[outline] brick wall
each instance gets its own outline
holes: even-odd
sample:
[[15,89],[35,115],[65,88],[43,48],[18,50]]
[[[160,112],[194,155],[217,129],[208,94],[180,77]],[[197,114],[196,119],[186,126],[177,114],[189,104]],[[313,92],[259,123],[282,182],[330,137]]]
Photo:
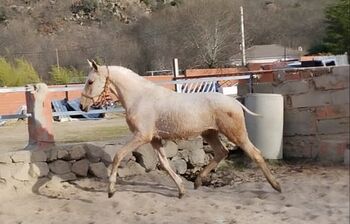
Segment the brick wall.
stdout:
[[[16,114],[22,105],[26,105],[25,97],[25,93],[23,92],[15,92],[13,93],[0,93],[0,115]],[[51,100],[64,100],[67,96],[69,100],[77,98],[80,98],[81,94],[81,91],[77,90],[73,91],[61,92],[50,92],[50,96],[49,96]],[[146,76],[145,78],[155,82],[170,81],[172,80],[172,76],[168,75],[163,75],[165,76]],[[174,89],[174,85],[163,85],[166,87],[172,89]],[[58,87],[65,87],[62,85],[57,85],[53,86],[49,86],[49,88]],[[71,86],[76,86],[74,85],[68,85]]]
[[[288,158],[298,157],[339,162],[343,161],[344,157],[344,150],[349,149],[349,66],[343,66],[341,67],[319,68],[310,69],[299,71],[284,72],[282,71],[273,73],[273,81],[267,82],[260,81],[254,85],[254,93],[275,93],[284,95],[284,156]],[[244,94],[248,92],[248,88],[246,84],[239,85],[239,94]]]

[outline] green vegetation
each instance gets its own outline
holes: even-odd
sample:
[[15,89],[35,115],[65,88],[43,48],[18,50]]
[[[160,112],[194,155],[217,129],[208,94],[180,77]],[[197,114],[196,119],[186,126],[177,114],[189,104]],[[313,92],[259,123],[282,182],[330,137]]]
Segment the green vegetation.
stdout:
[[96,0],[82,0],[75,2],[71,7],[71,11],[74,13],[85,12],[83,13],[88,14],[94,12],[95,12],[98,7],[98,1]]
[[83,72],[76,69],[72,67],[68,68],[63,67],[59,67],[55,65],[51,67],[51,71],[49,72],[51,77],[51,80],[52,84],[61,84],[78,83],[82,83],[85,81],[85,77]]
[[337,2],[327,7],[325,12],[326,16],[326,35],[322,42],[316,45],[311,49],[311,53],[327,52],[335,54],[342,54],[346,52],[350,53],[350,0],[338,0]]
[[0,23],[5,22],[7,19],[6,13],[4,7],[0,7]]
[[0,86],[23,86],[27,84],[40,82],[40,80],[39,76],[30,63],[23,59],[15,59],[14,63],[12,63],[8,62],[5,58],[0,58]]

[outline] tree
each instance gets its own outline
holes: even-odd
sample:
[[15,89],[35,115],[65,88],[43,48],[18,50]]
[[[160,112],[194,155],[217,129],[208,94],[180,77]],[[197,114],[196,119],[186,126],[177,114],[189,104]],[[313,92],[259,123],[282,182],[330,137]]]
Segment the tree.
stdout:
[[346,52],[350,53],[350,9],[350,0],[339,0],[334,4],[328,6],[325,11],[326,19],[326,36],[320,44],[316,44],[310,49],[310,53],[318,53],[323,52],[323,53],[327,52],[335,54],[342,54]]
[[345,52],[350,53],[350,42],[349,38],[350,30],[350,0],[338,0],[337,3],[327,8],[326,13],[326,21],[327,25],[326,32],[327,34],[325,40],[324,38],[324,43],[326,47],[331,53],[338,54],[342,54]]

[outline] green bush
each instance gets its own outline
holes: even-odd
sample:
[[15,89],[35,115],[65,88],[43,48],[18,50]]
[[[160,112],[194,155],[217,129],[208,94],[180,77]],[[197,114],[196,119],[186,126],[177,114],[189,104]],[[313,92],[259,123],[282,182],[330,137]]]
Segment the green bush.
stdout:
[[82,83],[85,81],[85,77],[83,72],[76,69],[72,67],[68,68],[63,67],[59,67],[55,65],[51,67],[51,71],[49,72],[51,77],[51,83],[54,84],[60,84],[62,85],[72,83]]
[[12,63],[8,62],[5,58],[0,58],[0,86],[23,86],[27,84],[30,84],[40,82],[40,80],[39,76],[31,64],[24,59],[15,59],[14,63]]
[[79,1],[74,3],[71,7],[71,11],[74,13],[79,13],[77,12],[82,11],[86,14],[90,14],[89,13],[95,12],[98,7],[98,1],[96,0],[81,0]]
[[4,8],[2,7],[0,7],[0,23],[5,22],[7,20],[7,16]]

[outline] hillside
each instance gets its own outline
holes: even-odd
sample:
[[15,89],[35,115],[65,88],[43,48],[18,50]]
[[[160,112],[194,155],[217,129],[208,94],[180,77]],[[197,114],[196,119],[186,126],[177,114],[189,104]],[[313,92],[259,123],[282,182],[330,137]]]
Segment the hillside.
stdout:
[[[24,58],[31,62],[44,80],[48,79],[50,67],[56,64],[67,67],[71,66],[83,70],[87,69],[85,58],[94,58],[102,63],[123,65],[140,72],[147,70],[165,69],[170,67],[172,57],[179,57],[181,67],[212,67],[224,65],[230,55],[239,50],[239,6],[244,5],[246,14],[246,29],[248,40],[246,45],[277,43],[292,47],[301,46],[308,48],[323,35],[324,7],[333,0],[292,0],[287,2],[282,0],[266,0],[254,1],[232,0],[116,0],[1,0],[0,5],[0,56],[10,60],[17,58]],[[223,42],[216,52],[210,52],[206,49],[213,49],[212,43]]]

